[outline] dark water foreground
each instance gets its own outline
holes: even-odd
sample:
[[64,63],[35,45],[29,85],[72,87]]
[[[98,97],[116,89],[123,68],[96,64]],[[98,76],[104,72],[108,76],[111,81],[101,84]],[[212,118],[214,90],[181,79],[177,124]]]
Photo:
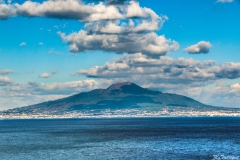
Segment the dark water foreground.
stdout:
[[117,119],[73,119],[29,120],[4,120],[0,121],[0,159],[24,159],[87,159],[91,160],[98,159],[102,160],[109,159],[141,159],[145,160],[150,159],[171,159],[175,160],[180,159],[240,159],[240,118],[227,117],[223,118],[210,117],[208,118],[151,118]]

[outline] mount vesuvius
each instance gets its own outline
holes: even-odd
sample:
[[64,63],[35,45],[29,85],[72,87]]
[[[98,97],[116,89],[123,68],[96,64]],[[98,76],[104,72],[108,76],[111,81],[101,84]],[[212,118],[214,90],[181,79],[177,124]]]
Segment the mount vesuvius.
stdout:
[[75,111],[84,112],[94,111],[96,113],[105,110],[112,110],[135,109],[140,110],[155,111],[160,110],[164,108],[183,108],[185,109],[190,108],[196,110],[206,110],[210,109],[212,110],[223,109],[223,107],[216,107],[203,104],[193,99],[181,95],[165,93],[158,91],[143,88],[133,83],[129,82],[122,83],[116,83],[105,89],[97,89],[87,92],[83,92],[69,97],[56,100],[52,101],[45,102],[38,104],[8,110],[2,112],[6,114],[16,113],[23,114],[21,113],[32,114],[40,113],[55,114],[62,114],[67,112],[71,112]]

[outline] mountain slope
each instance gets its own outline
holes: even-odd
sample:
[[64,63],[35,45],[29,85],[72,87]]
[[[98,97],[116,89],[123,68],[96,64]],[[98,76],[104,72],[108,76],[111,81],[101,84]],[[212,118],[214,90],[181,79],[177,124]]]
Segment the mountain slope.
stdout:
[[90,111],[88,110],[100,111],[108,109],[112,110],[125,109],[153,110],[158,110],[164,107],[169,107],[167,106],[176,107],[191,107],[204,109],[205,108],[216,108],[201,103],[188,97],[174,94],[170,94],[143,88],[133,83],[129,82],[125,82],[123,83],[118,83],[112,85],[106,89],[99,89],[93,90],[89,92],[84,92],[65,98],[53,101],[50,101],[38,104],[25,107],[17,108],[6,111],[4,112],[9,113],[58,113],[74,111]]

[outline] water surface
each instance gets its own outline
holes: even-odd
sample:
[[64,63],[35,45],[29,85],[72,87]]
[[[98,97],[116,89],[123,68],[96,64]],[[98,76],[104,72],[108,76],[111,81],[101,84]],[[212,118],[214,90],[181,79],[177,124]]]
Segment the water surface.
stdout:
[[65,119],[31,120],[4,120],[0,121],[0,159],[83,159],[91,160],[98,159],[152,159],[217,159],[221,158],[234,159],[240,159],[240,118],[234,117],[203,117],[199,118],[133,118],[111,119]]

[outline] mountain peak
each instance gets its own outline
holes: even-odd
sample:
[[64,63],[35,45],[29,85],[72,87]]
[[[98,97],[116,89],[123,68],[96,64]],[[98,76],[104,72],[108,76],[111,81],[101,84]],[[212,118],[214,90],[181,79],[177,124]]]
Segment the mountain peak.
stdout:
[[128,81],[126,82],[112,84],[109,88],[108,86],[107,90],[117,90],[122,88],[120,87],[132,85],[136,85],[137,87],[137,85]]
[[123,82],[121,83],[117,83],[112,85],[106,89],[104,93],[106,94],[110,94],[115,95],[122,93],[120,94],[130,94],[137,95],[150,94],[152,95],[153,93],[154,95],[157,94],[161,93],[158,91],[152,91],[148,89],[144,88],[141,87],[131,82]]

